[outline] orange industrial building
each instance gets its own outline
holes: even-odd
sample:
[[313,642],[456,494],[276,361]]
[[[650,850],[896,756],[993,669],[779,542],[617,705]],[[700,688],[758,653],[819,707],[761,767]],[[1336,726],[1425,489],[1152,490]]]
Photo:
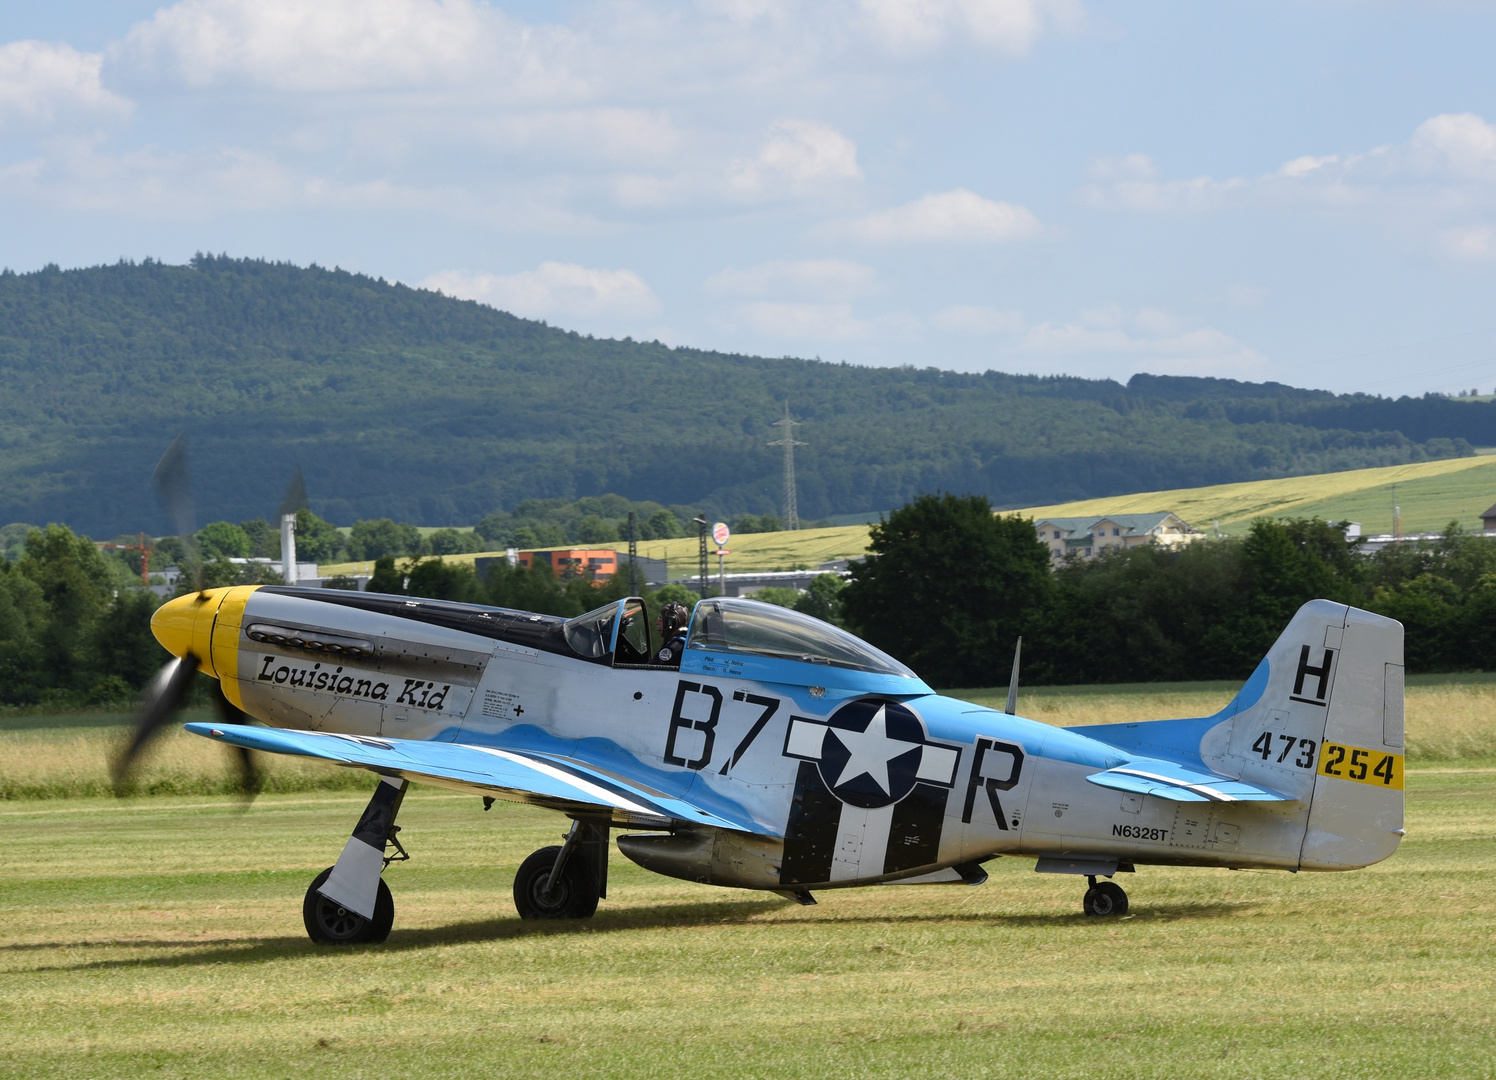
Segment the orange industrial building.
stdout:
[[518,565],[528,569],[537,561],[549,565],[557,578],[564,579],[580,576],[588,576],[599,582],[609,579],[617,572],[619,564],[619,553],[611,549],[555,549],[557,550],[519,551],[517,557]]

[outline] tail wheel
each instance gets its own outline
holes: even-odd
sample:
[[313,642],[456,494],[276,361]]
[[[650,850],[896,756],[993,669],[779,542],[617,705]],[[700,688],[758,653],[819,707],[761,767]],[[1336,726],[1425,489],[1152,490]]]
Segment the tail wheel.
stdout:
[[1083,899],[1083,909],[1086,915],[1102,917],[1123,915],[1127,913],[1129,905],[1125,891],[1115,883],[1107,881],[1098,883],[1088,888]]
[[316,877],[307,890],[303,905],[304,924],[311,939],[318,944],[333,945],[374,944],[385,942],[391,930],[394,916],[394,906],[391,892],[382,877],[378,883],[373,917],[367,919],[320,894],[317,890],[328,880],[333,868],[329,867]]
[[599,900],[599,890],[591,872],[579,859],[566,860],[558,879],[547,888],[552,869],[561,850],[558,845],[535,850],[521,865],[514,881],[514,902],[519,915],[525,919],[574,919],[589,918],[595,913]]

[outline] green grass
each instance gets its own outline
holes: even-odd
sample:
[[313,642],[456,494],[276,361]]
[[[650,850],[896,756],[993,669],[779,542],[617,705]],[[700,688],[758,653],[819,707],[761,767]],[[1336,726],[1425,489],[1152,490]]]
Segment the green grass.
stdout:
[[[539,811],[416,787],[401,812],[402,838],[415,858],[388,871],[397,906],[396,928],[385,946],[333,951],[311,946],[300,923],[300,900],[311,877],[334,859],[363,806],[372,779],[354,770],[320,769],[359,790],[264,795],[246,811],[233,798],[165,795],[121,801],[89,797],[0,800],[0,827],[8,841],[0,892],[0,1077],[536,1077],[1119,1077],[1488,1076],[1496,1073],[1496,844],[1496,681],[1419,679],[1409,691],[1408,837],[1390,860],[1361,872],[1321,875],[1146,867],[1121,879],[1133,901],[1128,918],[1100,923],[1079,915],[1080,880],[1035,874],[1027,859],[995,860],[987,886],[888,887],[821,893],[819,907],[803,908],[769,895],[695,885],[650,875],[613,853],[609,895],[590,922],[528,925],[514,915],[509,892],[516,865],[534,848],[557,842],[564,820]],[[1206,713],[1224,703],[1236,687],[1213,683],[1024,689],[1021,711],[1058,723]],[[120,713],[0,715],[0,776],[22,777],[78,751],[77,738],[117,738]],[[162,747],[157,768],[196,776],[218,767],[217,746],[183,735]],[[1000,705],[1004,690],[986,688],[965,695]]]
[[1022,509],[1022,515],[1078,516],[1171,510],[1198,529],[1208,530],[1215,519],[1235,533],[1257,518],[1302,517],[1360,521],[1364,534],[1391,533],[1395,484],[1404,532],[1441,531],[1452,519],[1473,532],[1481,529],[1480,513],[1496,502],[1496,458],[1485,456],[1184,489],[1149,492]]
[[0,1074],[17,1078],[74,1076],[771,1077],[1386,1077],[1491,1075],[1496,1040],[1491,1002],[1496,994],[1494,768],[1410,769],[1408,838],[1390,861],[1354,874],[1302,875],[1149,868],[1126,878],[1134,914],[1104,923],[1079,916],[1079,880],[1034,874],[1027,859],[998,859],[985,887],[891,887],[823,893],[818,907],[658,878],[613,855],[609,896],[593,921],[572,925],[521,924],[507,896],[518,860],[559,835],[560,818],[503,804],[484,814],[477,799],[416,789],[400,819],[413,860],[388,872],[399,910],[387,945],[336,951],[311,946],[300,925],[300,900],[311,875],[332,861],[362,805],[362,795],[272,796],[239,814],[224,800],[27,802],[0,807],[9,847],[0,893]]

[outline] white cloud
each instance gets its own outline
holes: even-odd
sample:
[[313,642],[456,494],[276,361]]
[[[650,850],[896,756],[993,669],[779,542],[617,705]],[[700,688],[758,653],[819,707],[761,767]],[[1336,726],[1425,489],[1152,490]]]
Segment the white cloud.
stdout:
[[1148,307],[1131,313],[1115,305],[1085,312],[1075,322],[1057,325],[1046,321],[1031,327],[1021,340],[1021,350],[1032,355],[1073,358],[1119,356],[1134,357],[1154,372],[1172,374],[1225,375],[1240,377],[1265,369],[1267,360],[1254,350],[1217,329],[1194,326],[1170,312]]
[[1065,26],[1078,24],[1080,10],[1077,4],[1039,0],[862,0],[862,10],[874,35],[895,52],[908,53],[927,51],[953,40],[991,48],[1014,56],[1027,52],[1049,21]]
[[1305,155],[1294,159],[1284,164],[1278,171],[1278,175],[1291,178],[1298,178],[1308,176],[1317,170],[1329,165],[1336,164],[1340,159],[1334,155],[1318,157]]
[[1404,225],[1417,215],[1441,215],[1468,205],[1496,203],[1496,127],[1475,114],[1439,114],[1420,124],[1405,144],[1373,147],[1360,153],[1297,156],[1264,175],[1218,180],[1207,175],[1185,180],[1165,180],[1147,154],[1098,159],[1090,170],[1093,183],[1082,189],[1082,200],[1097,208],[1152,213],[1200,212],[1241,205],[1276,206],[1308,205],[1340,210],[1363,209]]
[[758,193],[778,181],[800,189],[819,184],[863,179],[863,173],[857,162],[857,149],[853,141],[827,125],[807,121],[781,120],[772,125],[770,137],[755,159],[737,163],[730,171],[732,186],[748,193]]
[[[513,16],[495,0],[168,0],[102,52],[103,84],[153,103],[178,106],[165,145],[175,151],[196,136],[191,152],[241,152],[275,161],[290,174],[337,176],[346,188],[374,182],[405,189],[461,189],[450,205],[487,222],[505,218],[504,204],[547,202],[541,220],[634,218],[683,208],[835,198],[865,178],[857,143],[838,127],[805,114],[820,107],[852,114],[907,87],[920,72],[869,43],[888,29],[907,26],[934,46],[975,44],[1017,52],[1076,12],[1069,0],[934,0],[927,6],[842,0],[705,0],[693,5],[648,5],[616,0]],[[92,76],[97,87],[101,60],[94,54]]]
[[105,89],[101,82],[102,54],[78,52],[68,45],[34,41],[16,41],[0,46],[0,127],[48,127],[62,120],[81,118],[120,118],[130,113],[130,103]]
[[973,334],[1017,334],[1024,330],[1026,322],[1020,311],[983,306],[954,305],[940,311],[933,317],[933,323],[937,329],[953,332]]
[[985,243],[1010,241],[1032,236],[1041,230],[1039,220],[1025,207],[986,199],[966,189],[958,189],[949,192],[927,195],[905,205],[876,212],[846,223],[845,228],[853,237],[871,242],[926,242]]
[[288,92],[316,93],[407,88],[465,83],[512,87],[529,85],[531,90],[554,93],[575,82],[547,61],[548,43],[561,32],[531,30],[472,0],[202,0],[182,0],[134,27],[110,51],[110,61],[130,77],[181,82],[197,88],[228,84],[251,84]]
[[480,301],[524,317],[541,318],[556,316],[588,317],[607,316],[628,318],[650,316],[659,310],[659,301],[651,289],[635,272],[626,269],[612,270],[592,269],[573,264],[546,261],[535,270],[509,275],[472,274],[460,271],[443,271],[424,280],[419,286],[465,299]]
[[1435,156],[1446,171],[1455,176],[1489,180],[1496,179],[1496,128],[1477,115],[1463,114],[1442,114],[1431,118],[1419,126],[1412,139],[1413,151]]
[[1091,178],[1101,182],[1083,189],[1083,200],[1097,208],[1156,213],[1210,210],[1220,206],[1227,194],[1245,183],[1240,180],[1215,181],[1209,177],[1171,181],[1159,180],[1157,167],[1148,155],[1132,154],[1121,157],[1102,157],[1093,163],[1090,170]]
[[790,295],[799,298],[809,296],[824,300],[844,301],[876,291],[877,273],[867,265],[840,259],[794,261],[772,261],[749,268],[723,270],[707,279],[703,286],[708,293],[725,296],[758,297]]

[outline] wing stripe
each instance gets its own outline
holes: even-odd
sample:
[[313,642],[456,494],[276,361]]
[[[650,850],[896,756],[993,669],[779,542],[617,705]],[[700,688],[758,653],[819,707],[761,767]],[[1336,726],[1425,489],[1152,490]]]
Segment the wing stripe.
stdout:
[[627,799],[598,785],[538,759],[495,748],[469,745],[469,749],[492,755],[519,765],[531,768],[552,778],[568,784],[597,800],[631,812],[658,816],[664,813],[658,808],[649,808]]
[[1111,773],[1133,775],[1189,790],[1201,794],[1214,801],[1231,802],[1242,800],[1203,784],[1189,782],[1138,769],[1119,767],[1109,770]]

